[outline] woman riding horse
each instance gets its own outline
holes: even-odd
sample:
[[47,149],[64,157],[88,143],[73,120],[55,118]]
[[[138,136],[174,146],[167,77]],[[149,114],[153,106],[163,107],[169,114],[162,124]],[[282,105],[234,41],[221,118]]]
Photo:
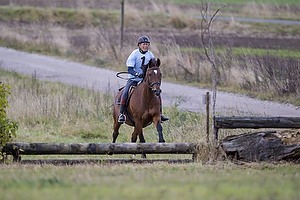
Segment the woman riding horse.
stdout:
[[[160,107],[160,102],[159,97],[161,93],[161,79],[160,62],[159,57],[157,60],[151,59],[146,67],[145,72],[145,76],[140,84],[136,86],[133,92],[131,90],[130,92],[128,105],[124,113],[127,117],[125,122],[127,125],[134,126],[134,130],[131,138],[131,142],[136,142],[138,135],[141,143],[145,143],[146,142],[143,135],[143,128],[149,125],[153,122],[157,129],[159,138],[158,142],[165,142],[162,131]],[[114,102],[114,107],[113,114],[114,122],[113,143],[115,143],[117,138],[119,134],[119,129],[122,123],[118,122],[118,112],[120,108],[119,101],[124,90],[124,87],[116,96]],[[146,154],[142,154],[142,158],[146,158]]]
[[[150,45],[150,41],[148,37],[146,36],[142,36],[137,40],[138,49],[134,50],[130,55],[127,60],[126,64],[128,68],[129,78],[129,80],[128,80],[121,98],[120,111],[118,121],[119,123],[123,123],[126,121],[126,117],[124,113],[125,111],[129,88],[134,85],[136,86],[138,82],[142,81],[145,74],[145,73],[142,68],[144,66],[148,64],[149,60],[153,59],[154,55],[148,49]],[[161,114],[161,121],[163,122],[170,119]],[[160,104],[160,111],[162,114],[162,109],[161,96],[159,96]]]

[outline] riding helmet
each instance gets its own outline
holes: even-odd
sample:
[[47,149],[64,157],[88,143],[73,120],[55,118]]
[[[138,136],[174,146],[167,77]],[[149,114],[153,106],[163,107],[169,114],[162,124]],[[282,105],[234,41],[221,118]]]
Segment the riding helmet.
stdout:
[[146,36],[141,36],[138,40],[137,45],[139,45],[141,43],[150,43],[150,41],[148,37]]

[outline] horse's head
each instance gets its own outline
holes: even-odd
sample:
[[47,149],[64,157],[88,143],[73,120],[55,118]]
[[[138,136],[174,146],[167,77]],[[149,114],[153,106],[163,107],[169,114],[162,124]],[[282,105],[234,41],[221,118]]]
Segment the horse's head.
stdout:
[[161,63],[159,58],[156,59],[158,60],[152,59],[149,61],[147,69],[145,78],[144,79],[145,82],[148,86],[155,94],[155,95],[159,96],[162,91],[160,88],[161,82],[161,75],[162,75],[159,67]]

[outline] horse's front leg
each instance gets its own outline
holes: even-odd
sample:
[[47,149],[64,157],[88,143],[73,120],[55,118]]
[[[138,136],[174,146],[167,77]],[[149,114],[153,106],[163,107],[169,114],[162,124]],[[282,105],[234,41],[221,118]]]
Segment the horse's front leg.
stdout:
[[[144,138],[142,128],[141,131],[139,135],[140,143],[146,143],[145,139]],[[143,154],[142,153],[141,158],[146,159],[146,154]]]

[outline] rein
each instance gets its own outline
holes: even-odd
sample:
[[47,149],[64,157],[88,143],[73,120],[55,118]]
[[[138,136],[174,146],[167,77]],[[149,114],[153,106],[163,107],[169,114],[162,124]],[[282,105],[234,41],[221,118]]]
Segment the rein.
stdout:
[[[151,89],[153,90],[153,88],[152,87],[157,84],[158,85],[160,86],[161,84],[161,82],[155,82],[151,84],[149,82],[149,78],[147,75],[147,83],[144,79],[145,84]],[[152,68],[148,68],[147,71],[152,70],[161,69],[158,67],[154,67]]]

